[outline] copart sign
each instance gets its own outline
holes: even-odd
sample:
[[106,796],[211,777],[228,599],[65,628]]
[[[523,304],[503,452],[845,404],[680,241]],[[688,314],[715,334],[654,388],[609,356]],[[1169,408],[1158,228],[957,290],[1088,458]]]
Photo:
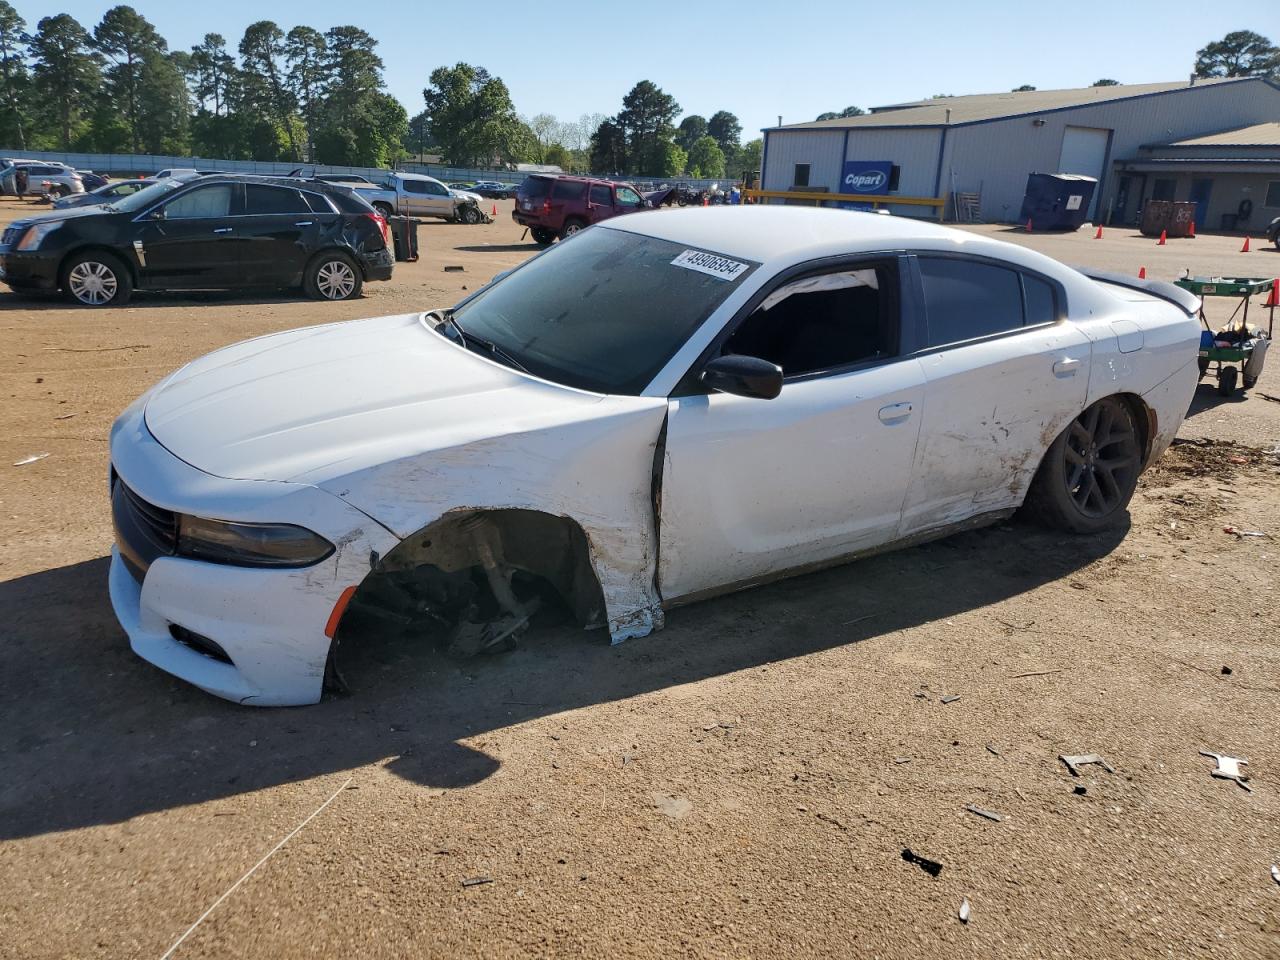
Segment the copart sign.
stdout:
[[840,193],[853,194],[881,194],[888,193],[892,161],[845,161],[840,189]]

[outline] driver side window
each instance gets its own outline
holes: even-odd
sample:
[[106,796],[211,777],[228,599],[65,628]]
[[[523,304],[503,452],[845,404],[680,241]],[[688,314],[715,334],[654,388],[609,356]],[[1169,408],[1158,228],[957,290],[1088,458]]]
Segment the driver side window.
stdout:
[[428,181],[424,184],[426,193],[437,196],[448,196],[449,192],[447,188],[438,183]]
[[225,217],[230,215],[232,188],[231,184],[221,184],[197,188],[167,203],[164,208],[165,219],[188,219]]
[[894,261],[878,261],[858,264],[792,279],[773,290],[753,313],[746,318],[725,344],[722,353],[758,357],[781,366],[786,379],[790,379],[898,356],[901,323],[898,299],[898,272]]
[[642,202],[641,197],[633,190],[627,187],[618,187],[616,191],[617,205],[623,207],[631,207],[640,206]]

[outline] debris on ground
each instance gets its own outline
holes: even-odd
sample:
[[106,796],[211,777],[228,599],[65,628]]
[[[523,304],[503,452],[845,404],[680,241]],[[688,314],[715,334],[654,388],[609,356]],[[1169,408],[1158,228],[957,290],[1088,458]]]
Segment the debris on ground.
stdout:
[[42,460],[50,456],[49,452],[31,455],[21,460],[14,462],[12,466],[22,466]]
[[986,751],[993,755],[998,757],[1002,755],[1001,754],[998,748],[992,743],[988,742],[985,746]]
[[652,792],[651,796],[654,806],[663,814],[674,819],[682,819],[688,816],[694,805],[687,799],[657,792]]
[[1271,874],[1276,883],[1280,884],[1280,865],[1273,864],[1271,868]]
[[1241,767],[1248,764],[1248,760],[1201,750],[1200,755],[1213,759],[1217,765],[1211,772],[1211,776],[1222,779],[1232,780],[1247,791],[1252,793],[1252,789],[1248,784],[1249,777],[1242,772]]
[[1261,396],[1263,399],[1274,402],[1280,403],[1280,397],[1275,396],[1264,392],[1259,391],[1257,395]]
[[940,698],[940,703],[944,704],[948,704],[959,701],[962,698],[958,695],[949,695]]
[[1002,815],[993,811],[978,807],[976,805],[970,804],[965,807],[965,810],[978,816],[999,823],[1004,819]]
[[465,879],[460,882],[463,887],[469,887],[487,884],[495,882],[489,876],[478,876],[471,878]]
[[1232,675],[1233,671],[1231,667],[1225,665],[1221,667],[1221,674],[1225,676]]
[[918,866],[932,877],[936,877],[942,872],[943,866],[941,863],[915,853],[909,848],[904,848],[901,855],[903,860]]
[[464,272],[464,266],[460,265],[444,265],[444,272]]
[[959,908],[958,917],[961,922],[967,924],[971,914],[971,909],[968,899],[964,898]]
[[1067,766],[1073,776],[1081,776],[1078,767],[1090,764],[1099,764],[1109,773],[1116,772],[1101,756],[1095,753],[1082,755],[1060,755],[1059,759]]
[[893,762],[896,764],[903,764],[911,762],[912,758],[908,756],[901,756],[893,758]]
[[55,417],[55,420],[67,420],[78,415],[75,413],[70,413]]
[[1082,784],[1077,784],[1073,789],[1073,793],[1079,796],[1083,796],[1087,794],[1087,788]]
[[1263,538],[1268,537],[1266,533],[1262,531],[1242,530],[1233,526],[1227,526],[1223,528],[1223,533],[1231,534],[1237,537],[1237,539],[1250,538]]

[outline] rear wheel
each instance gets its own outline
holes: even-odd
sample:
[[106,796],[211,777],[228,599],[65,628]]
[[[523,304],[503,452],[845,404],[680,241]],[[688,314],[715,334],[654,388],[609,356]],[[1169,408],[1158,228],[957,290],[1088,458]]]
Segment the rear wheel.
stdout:
[[1113,525],[1123,514],[1135,490],[1141,467],[1141,439],[1134,417],[1128,405],[1116,397],[1107,397],[1094,404],[1077,417],[1055,440],[1047,452],[1033,482],[1026,506],[1032,516],[1046,525],[1074,533],[1093,533]]
[[78,304],[94,307],[124,305],[130,298],[133,286],[131,274],[121,261],[109,254],[94,251],[73,255],[63,267],[61,288],[69,299]]
[[304,287],[307,293],[315,299],[330,300],[345,300],[359,297],[362,287],[362,279],[359,269],[349,257],[342,253],[335,251],[318,255],[307,269],[304,281]]
[[540,245],[545,246],[552,244],[556,238],[554,231],[540,227],[534,227],[530,229],[533,240]]
[[566,239],[579,232],[587,226],[583,221],[576,219],[570,219],[565,222],[561,231],[561,239]]

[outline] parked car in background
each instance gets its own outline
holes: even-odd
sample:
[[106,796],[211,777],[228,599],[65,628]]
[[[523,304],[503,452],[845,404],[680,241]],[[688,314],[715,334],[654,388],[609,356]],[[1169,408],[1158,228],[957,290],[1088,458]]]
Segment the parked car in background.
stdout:
[[472,186],[471,190],[484,198],[491,199],[505,199],[514,197],[518,188],[518,184],[493,181],[481,181]]
[[436,217],[452,222],[475,224],[483,222],[485,216],[479,207],[480,198],[473,194],[452,190],[442,182],[426,175],[396,172],[389,174],[382,184],[368,186],[357,184],[353,188],[387,218],[396,215],[419,217]]
[[[69,195],[55,200],[52,205],[55,210],[98,204],[106,204],[113,203],[156,183],[161,182],[154,178],[139,178],[137,179],[121,180],[82,194]],[[180,181],[195,179],[194,175],[180,176],[171,178]]]
[[83,184],[86,192],[90,192],[95,190],[108,184],[108,178],[96,173],[92,171],[81,170],[77,170]]
[[7,195],[16,195],[17,172],[23,170],[27,178],[26,195],[35,195],[44,194],[55,197],[82,193],[85,189],[82,178],[74,169],[66,165],[41,161],[27,161],[19,160],[6,167],[0,174],[0,181],[3,185],[3,193]]
[[467,181],[459,181],[455,182],[450,182],[446,185],[452,190],[458,190],[476,192],[477,184]]
[[1280,216],[1271,221],[1267,229],[1266,233],[1267,239],[1271,242],[1280,250]]
[[512,216],[516,222],[529,228],[534,241],[545,246],[560,238],[565,238],[592,224],[615,216],[644,210],[652,207],[631,184],[574,176],[537,174],[528,176],[519,187]]
[[620,641],[662,628],[666,608],[1007,518],[1018,509],[1064,533],[1091,534],[1122,522],[1141,473],[1167,449],[1197,386],[1198,298],[1167,283],[1094,279],[1022,247],[920,221],[814,208],[762,206],[611,219],[507,273],[452,308],[301,329],[222,348],[162,380],[123,413],[110,432],[111,499],[116,535],[109,578],[110,601],[137,655],[213,694],[246,705],[315,703],[354,618],[457,644],[460,653],[495,647],[526,625],[541,599],[558,596],[571,617]]
[[302,287],[314,298],[336,300],[359,296],[364,281],[390,279],[393,265],[385,220],[350,189],[318,181],[246,176],[211,175],[182,182],[176,179],[159,181],[107,205],[90,205],[13,221],[0,235],[0,277],[15,291],[61,291],[74,302],[93,307],[127,303],[133,290],[232,289]]
[[[349,185],[373,185],[373,181],[362,175],[351,173],[325,173],[314,175],[314,179],[326,182]],[[290,176],[301,176],[300,172],[295,172]]]
[[154,175],[154,179],[159,180],[167,180],[177,178],[189,178],[195,176],[203,176],[218,175],[222,171],[210,170],[203,170],[192,168],[167,168],[158,172]]

